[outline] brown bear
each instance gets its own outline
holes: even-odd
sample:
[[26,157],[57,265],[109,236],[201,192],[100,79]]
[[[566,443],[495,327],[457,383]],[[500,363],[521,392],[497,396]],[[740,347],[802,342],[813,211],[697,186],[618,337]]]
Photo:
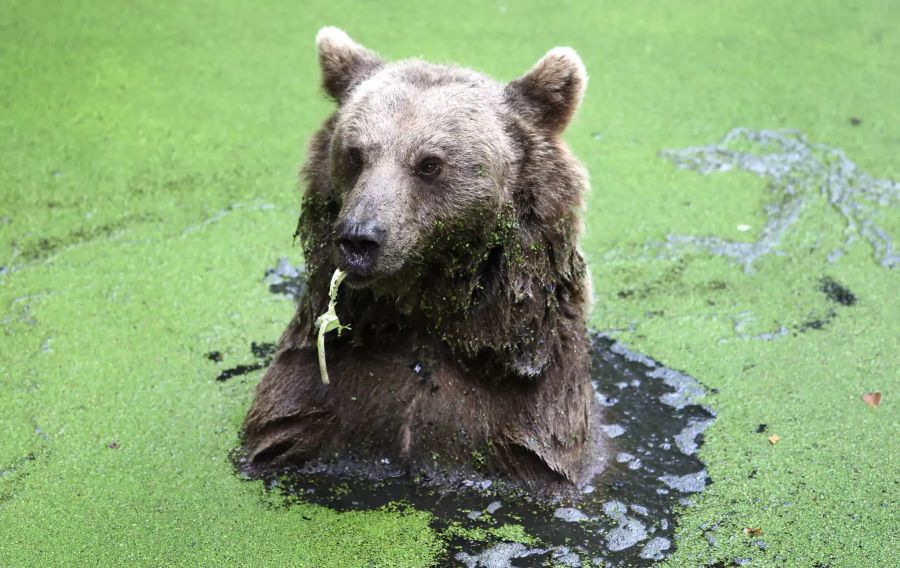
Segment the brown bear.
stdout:
[[[526,75],[505,85],[468,69],[413,60],[387,63],[336,28],[324,28],[316,38],[324,89],[338,107],[311,140],[302,173],[305,185],[297,234],[302,242],[308,281],[295,316],[281,338],[276,356],[258,386],[243,428],[245,459],[259,466],[389,463],[432,478],[474,471],[524,480],[578,482],[586,476],[592,439],[593,392],[590,381],[586,320],[590,296],[589,274],[578,250],[582,196],[588,188],[587,174],[560,138],[578,106],[588,79],[580,59],[571,48],[551,49]],[[327,307],[329,282],[337,266],[348,274],[338,295],[337,314],[351,330],[328,335],[326,353],[331,384],[323,384],[317,362],[315,321]]]

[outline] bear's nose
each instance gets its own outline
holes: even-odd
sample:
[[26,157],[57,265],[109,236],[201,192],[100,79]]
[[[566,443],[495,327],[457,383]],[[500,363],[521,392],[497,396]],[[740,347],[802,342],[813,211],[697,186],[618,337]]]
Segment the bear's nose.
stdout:
[[373,221],[358,222],[354,221],[342,221],[338,226],[336,232],[338,236],[336,243],[341,259],[342,268],[352,273],[363,276],[367,275],[371,272],[376,258],[383,242],[386,231]]

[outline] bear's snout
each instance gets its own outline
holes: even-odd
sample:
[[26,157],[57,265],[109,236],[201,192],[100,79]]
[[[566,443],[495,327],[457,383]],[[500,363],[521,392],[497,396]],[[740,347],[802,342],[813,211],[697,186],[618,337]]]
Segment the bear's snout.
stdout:
[[365,277],[372,275],[376,260],[384,242],[386,230],[374,221],[362,221],[344,220],[339,223],[336,229],[336,245],[340,258],[341,268],[352,275]]

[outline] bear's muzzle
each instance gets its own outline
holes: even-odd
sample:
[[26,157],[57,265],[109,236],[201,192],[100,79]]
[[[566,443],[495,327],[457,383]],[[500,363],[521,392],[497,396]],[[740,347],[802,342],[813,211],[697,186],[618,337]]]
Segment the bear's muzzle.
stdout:
[[339,254],[340,266],[344,271],[353,276],[365,278],[373,275],[374,266],[385,239],[386,230],[375,222],[371,220],[366,221],[342,220],[336,228],[337,237],[335,244]]

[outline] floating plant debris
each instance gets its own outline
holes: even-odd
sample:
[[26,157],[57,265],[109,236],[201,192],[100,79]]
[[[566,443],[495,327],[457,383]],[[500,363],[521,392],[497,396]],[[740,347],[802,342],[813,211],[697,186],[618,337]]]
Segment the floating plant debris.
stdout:
[[306,273],[303,265],[293,266],[288,259],[281,257],[276,266],[265,271],[265,280],[269,287],[269,291],[274,294],[284,295],[294,300],[298,300],[302,295],[305,289],[306,279]]
[[447,541],[445,564],[458,564],[469,567],[534,566],[649,566],[674,552],[675,507],[690,505],[689,497],[703,490],[709,482],[705,466],[696,455],[704,432],[713,422],[714,413],[697,402],[705,390],[695,379],[630,350],[603,334],[592,334],[592,380],[597,400],[603,409],[600,417],[606,437],[607,467],[576,495],[560,496],[554,499],[534,499],[498,480],[479,478],[466,479],[453,487],[437,486],[410,477],[397,465],[384,458],[370,465],[373,479],[350,475],[339,465],[319,465],[301,470],[288,470],[264,478],[267,489],[279,492],[287,502],[312,502],[340,510],[375,509],[392,503],[432,512],[432,526]]
[[323,384],[329,384],[330,380],[328,376],[325,349],[325,334],[333,330],[337,330],[339,336],[343,330],[350,330],[349,326],[342,325],[336,313],[337,294],[341,283],[347,275],[339,269],[336,269],[331,279],[329,290],[329,300],[327,311],[319,316],[316,321],[316,326],[318,329],[317,348],[320,373]]
[[862,395],[862,400],[868,405],[876,409],[880,404],[882,396],[880,392],[867,392]]
[[[255,342],[251,342],[250,349],[252,354],[258,361],[254,363],[246,364],[240,364],[222,371],[216,376],[216,381],[223,382],[235,377],[244,375],[259,370],[266,368],[271,362],[277,346],[273,343],[264,342],[260,343]],[[222,361],[222,356],[220,351],[214,351],[205,355],[205,357],[215,362]],[[211,357],[214,353],[218,357]]]
[[762,535],[762,529],[757,527],[747,527],[743,529],[745,535],[756,537]]
[[829,277],[824,277],[821,281],[820,289],[826,296],[830,300],[845,306],[851,306],[855,304],[857,300],[856,296],[847,288]]

